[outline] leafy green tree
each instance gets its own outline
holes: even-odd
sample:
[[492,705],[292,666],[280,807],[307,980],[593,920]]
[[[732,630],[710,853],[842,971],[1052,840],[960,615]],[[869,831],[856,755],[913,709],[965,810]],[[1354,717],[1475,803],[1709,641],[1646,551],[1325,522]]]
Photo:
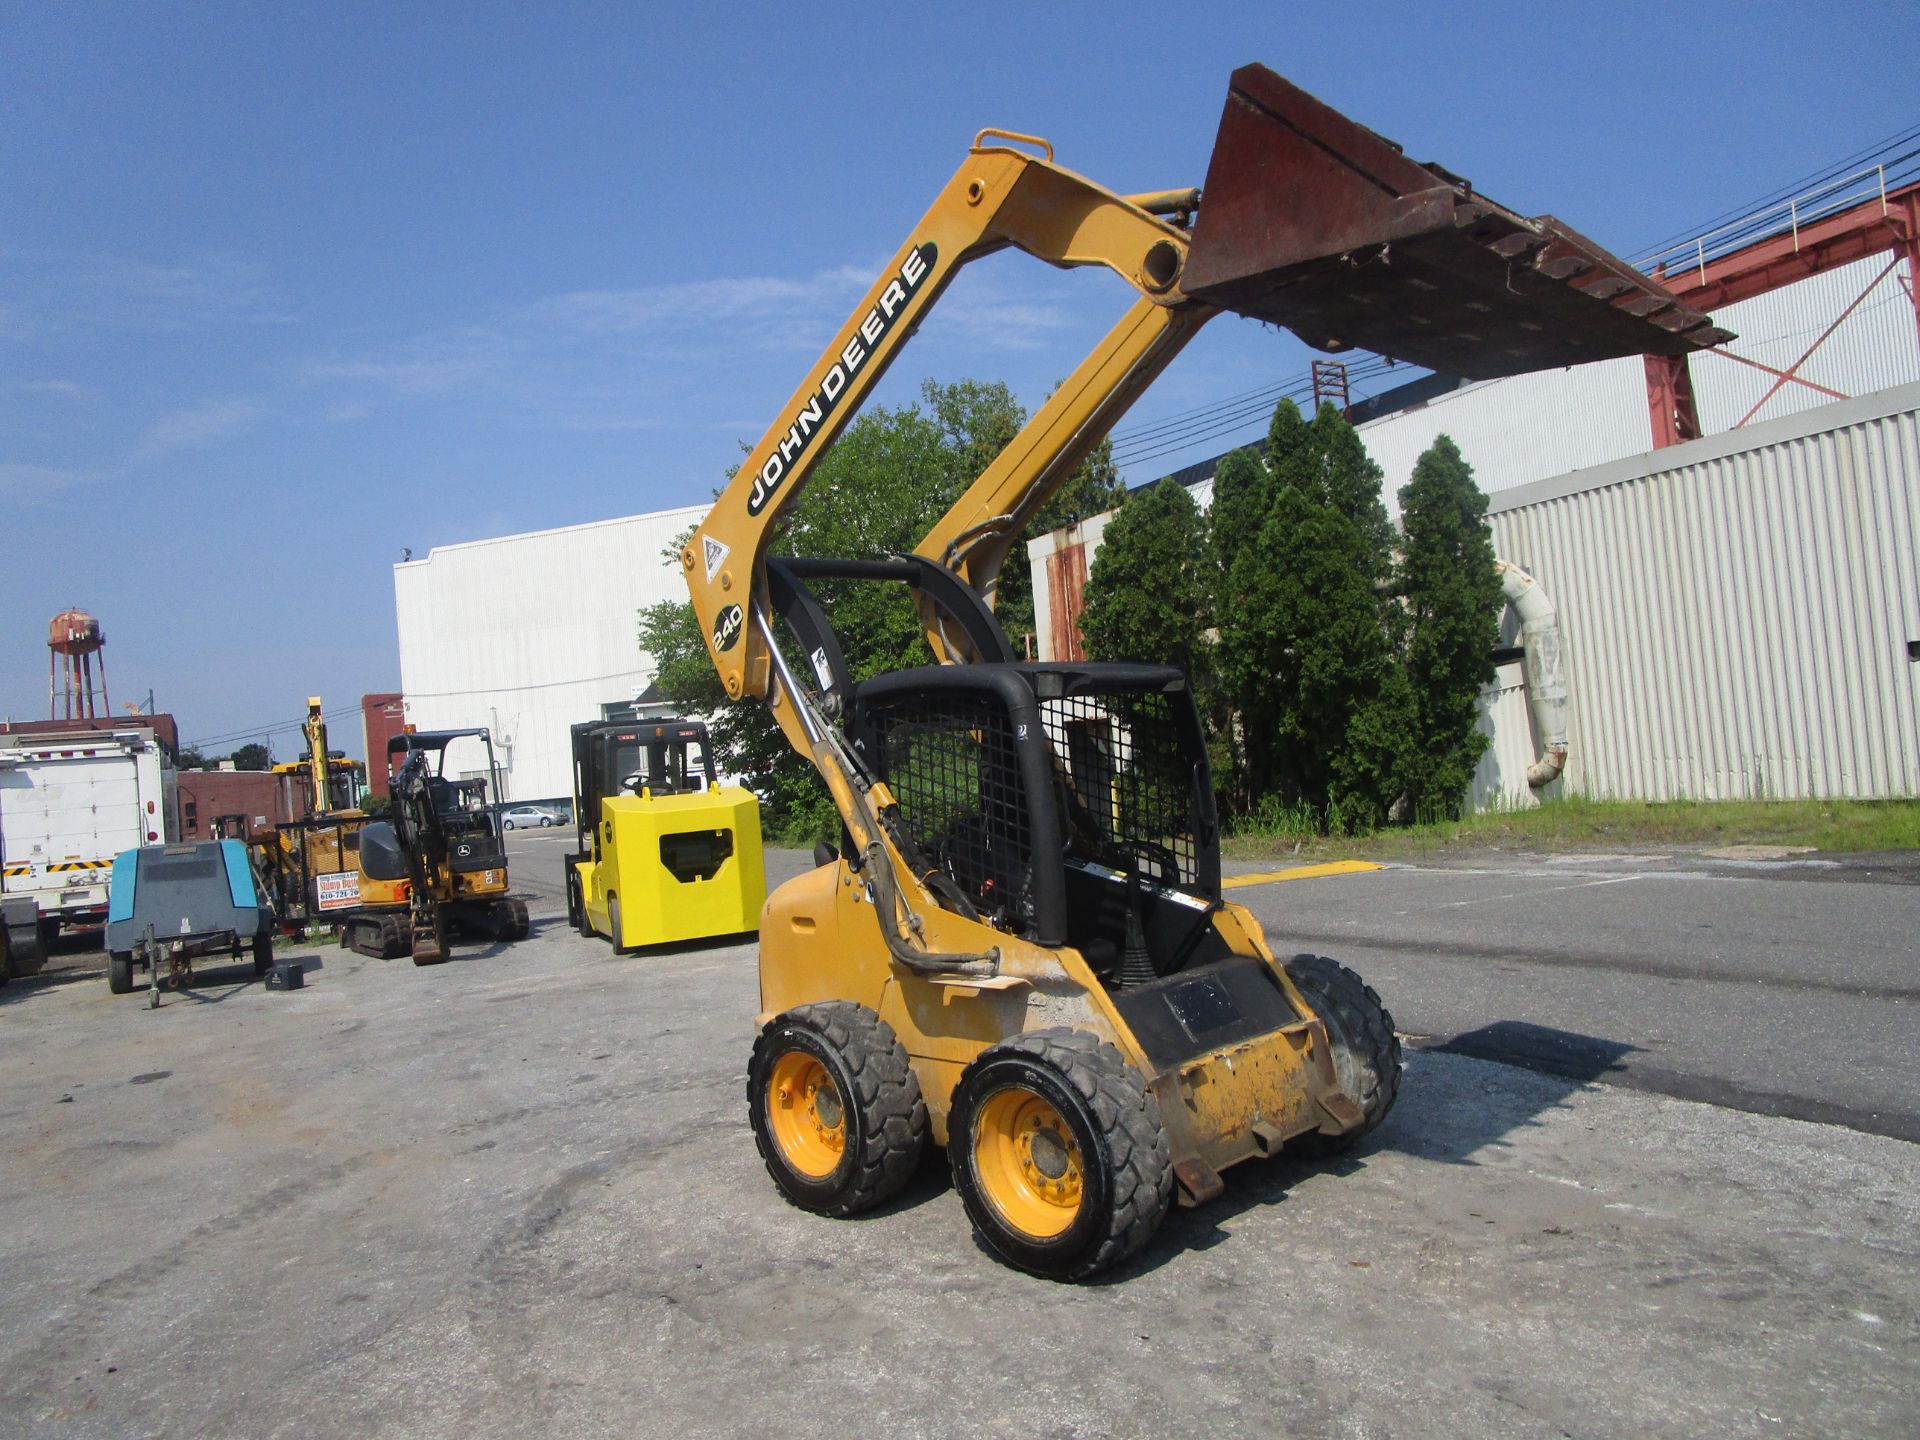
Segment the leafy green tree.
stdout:
[[1207,544],[1213,567],[1214,607],[1217,613],[1232,603],[1233,597],[1225,588],[1239,554],[1257,533],[1271,505],[1274,485],[1268,469],[1260,454],[1251,448],[1233,451],[1219,461],[1215,471],[1212,503],[1208,513]]
[[1244,745],[1244,801],[1250,807],[1273,795],[1284,806],[1305,806],[1334,830],[1368,830],[1384,822],[1397,796],[1413,701],[1387,632],[1381,588],[1392,567],[1391,533],[1378,492],[1380,474],[1344,416],[1329,404],[1307,423],[1290,400],[1278,404],[1263,457],[1264,485],[1236,462],[1226,510],[1214,513],[1210,549],[1228,567],[1219,578],[1220,666]]
[[[870,407],[853,421],[823,456],[770,548],[774,554],[869,558],[912,551],[932,523],[993,460],[1027,416],[1004,384],[967,381],[944,385],[929,380],[922,388],[922,404],[892,409]],[[750,783],[765,802],[768,833],[793,841],[833,832],[832,804],[811,765],[793,753],[763,705],[727,703],[686,600],[648,606],[640,615],[639,645],[654,661],[658,688],[684,711],[710,716],[716,750],[726,769]],[[813,587],[831,616],[855,680],[931,661],[915,607],[904,587],[866,582],[820,582]],[[1097,474],[1079,484],[1084,503],[1111,504]],[[1025,579],[1024,546],[1005,571]],[[666,552],[675,567],[684,536]],[[1006,616],[1007,588],[1002,577],[1001,614]],[[1025,598],[1027,626],[1031,626],[1030,585]]]
[[1474,482],[1472,469],[1450,437],[1443,434],[1418,458],[1410,482],[1398,492],[1404,530],[1398,586],[1403,606],[1401,653],[1413,701],[1412,736],[1405,763],[1406,792],[1414,817],[1456,818],[1488,737],[1475,727],[1479,692],[1493,676],[1503,599],[1486,512],[1487,499]]
[[245,771],[264,771],[269,769],[271,764],[270,753],[266,743],[254,742],[240,747],[232,753],[231,759],[235,769]]
[[205,768],[209,762],[196,746],[182,746],[177,755],[176,768],[183,770],[197,770]]
[[[1119,506],[1127,492],[1113,461],[1109,442],[1103,440],[1036,514],[1010,546],[991,598],[996,615],[1018,652],[1024,637],[1035,629],[1033,591],[1025,544],[1033,538]],[[922,385],[922,399],[929,416],[937,426],[951,466],[951,495],[955,498],[993,463],[1026,423],[1027,413],[1003,382],[958,381],[947,385],[929,379]]]
[[1196,686],[1203,686],[1211,669],[1207,632],[1206,536],[1202,514],[1187,489],[1169,478],[1128,498],[1109,522],[1087,580],[1080,629],[1088,656],[1097,660],[1146,660],[1176,664],[1186,670]]

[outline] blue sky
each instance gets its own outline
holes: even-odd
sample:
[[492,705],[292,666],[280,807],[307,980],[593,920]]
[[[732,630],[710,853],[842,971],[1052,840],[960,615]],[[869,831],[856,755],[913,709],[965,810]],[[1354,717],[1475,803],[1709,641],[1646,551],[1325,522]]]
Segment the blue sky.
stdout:
[[[1200,183],[1230,70],[1256,59],[1523,213],[1552,212],[1625,254],[1820,168],[1912,122],[1920,9],[1857,5],[1537,7],[1220,5],[862,6],[43,4],[0,10],[0,501],[5,507],[0,714],[43,716],[46,618],[73,603],[102,617],[115,703],[154,692],[190,741],[296,723],[311,692],[336,709],[398,683],[390,563],[433,545],[701,501],[761,430],[984,125],[1047,135],[1062,163],[1125,193]],[[978,266],[956,286],[876,397],[901,404],[925,377],[1006,379],[1031,406],[1076,362],[1126,301],[1107,276],[1061,274],[1009,255]],[[1120,432],[1303,371],[1310,353],[1251,322],[1218,320],[1123,423]],[[1131,477],[1206,457],[1212,444]]]

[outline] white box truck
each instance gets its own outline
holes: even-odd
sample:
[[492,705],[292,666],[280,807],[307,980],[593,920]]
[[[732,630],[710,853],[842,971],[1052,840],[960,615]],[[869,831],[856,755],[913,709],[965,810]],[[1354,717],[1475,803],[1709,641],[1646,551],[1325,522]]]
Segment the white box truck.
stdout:
[[170,757],[152,729],[131,725],[99,730],[48,731],[0,735],[0,911],[4,912],[6,942],[0,960],[12,974],[27,974],[41,967],[51,942],[63,928],[104,924],[113,857],[126,849],[166,843],[174,838],[177,783]]

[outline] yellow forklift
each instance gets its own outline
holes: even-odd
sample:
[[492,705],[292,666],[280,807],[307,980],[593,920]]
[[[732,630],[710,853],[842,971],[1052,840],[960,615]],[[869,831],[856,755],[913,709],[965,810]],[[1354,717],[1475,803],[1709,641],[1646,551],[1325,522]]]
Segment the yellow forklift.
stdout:
[[[1204,188],[1121,196],[1056,165],[1046,141],[986,130],[697,528],[681,557],[706,644],[729,697],[761,700],[829,787],[846,830],[841,852],[775,891],[761,917],[759,1030],[748,1072],[749,1121],[773,1182],[797,1206],[839,1216],[876,1206],[908,1181],[926,1144],[942,1145],[975,1230],[1005,1261],[1053,1278],[1088,1277],[1146,1244],[1174,1200],[1199,1204],[1220,1193],[1228,1166],[1287,1150],[1315,1154],[1351,1146],[1389,1113],[1401,1078],[1401,1051],[1387,1009],[1354,972],[1322,956],[1278,956],[1251,913],[1221,896],[1218,826],[1201,725],[1185,675],[1166,665],[1020,662],[990,609],[999,568],[1034,515],[1198,329],[1223,309],[1286,327],[1318,349],[1366,348],[1439,371],[1480,379],[1645,352],[1678,356],[1728,337],[1660,286],[1550,217],[1521,217],[1253,64],[1234,73]],[[1124,316],[909,555],[858,560],[769,558],[768,543],[817,462],[961,267],[1009,247],[1059,267],[1105,267],[1137,297]],[[934,664],[854,682],[810,580],[904,583],[916,594]]]
[[588,722],[573,726],[574,806],[580,848],[564,860],[569,922],[583,935],[606,935],[617,954],[629,949],[753,931],[766,896],[758,799],[743,787],[719,785],[707,727],[697,720],[661,719]]

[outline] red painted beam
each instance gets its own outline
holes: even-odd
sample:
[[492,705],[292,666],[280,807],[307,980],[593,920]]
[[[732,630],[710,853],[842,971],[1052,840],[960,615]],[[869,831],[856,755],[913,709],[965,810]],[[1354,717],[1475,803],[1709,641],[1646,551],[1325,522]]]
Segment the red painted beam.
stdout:
[[1920,212],[1920,184],[1870,201],[1800,227],[1797,234],[1786,232],[1707,262],[1705,266],[1679,270],[1656,277],[1690,308],[1712,312],[1726,305],[1772,291],[1800,279],[1895,248],[1910,254],[1916,238],[1911,232],[1912,217]]

